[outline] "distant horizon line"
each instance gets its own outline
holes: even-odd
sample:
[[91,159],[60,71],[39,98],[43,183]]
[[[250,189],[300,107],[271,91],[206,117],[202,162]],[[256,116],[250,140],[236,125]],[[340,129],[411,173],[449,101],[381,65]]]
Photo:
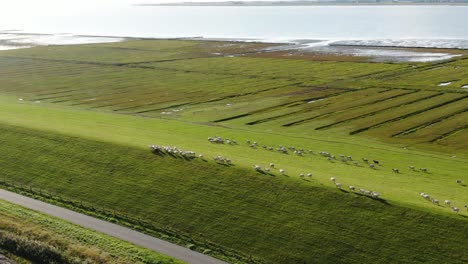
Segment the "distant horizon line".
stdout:
[[317,1],[311,0],[293,0],[289,1],[285,0],[276,1],[272,0],[268,0],[264,1],[260,0],[261,1],[208,1],[204,2],[196,1],[191,2],[187,1],[171,3],[168,2],[164,3],[145,3],[133,4],[136,6],[207,6],[205,7],[214,6],[285,6],[337,6],[342,5],[351,6],[355,5],[358,6],[369,5],[374,6],[397,5],[432,5],[436,6],[445,5],[468,5],[468,0],[448,1],[431,2],[422,0],[423,1],[412,1],[378,0],[348,1],[344,0],[332,1],[325,1],[321,0]]

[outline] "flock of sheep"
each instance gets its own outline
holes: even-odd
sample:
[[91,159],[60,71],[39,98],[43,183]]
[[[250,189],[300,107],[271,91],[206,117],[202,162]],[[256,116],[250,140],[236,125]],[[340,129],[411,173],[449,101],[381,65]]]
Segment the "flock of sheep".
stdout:
[[[176,147],[149,145],[149,147],[154,154],[161,154],[165,153],[174,156],[180,156],[187,159],[192,159],[197,157],[194,151],[183,151]],[[287,147],[280,145],[275,148],[270,146],[262,145],[263,150],[276,151],[285,154],[293,153],[298,156],[303,156],[307,153],[311,155],[315,155],[314,150],[306,150],[292,146],[287,146]],[[208,137],[208,142],[216,144],[221,144],[238,145],[237,141],[232,139],[217,136],[213,137]],[[351,156],[340,154],[338,156],[342,163],[349,164],[349,162],[356,166],[361,166],[359,162],[353,159]],[[254,170],[258,172],[268,173],[275,168],[275,164],[270,163],[269,166],[263,167],[259,165],[253,165]],[[217,164],[232,165],[231,159],[219,155],[212,158]],[[370,169],[377,169],[382,164],[377,160],[372,160],[372,162],[366,158],[362,158],[362,160]],[[318,155],[325,157],[328,161],[335,162],[338,158],[325,151],[319,151]],[[359,188],[358,191],[363,194],[373,198],[379,198],[379,193]],[[421,197],[432,202],[432,203],[439,206],[439,200],[432,197],[425,193],[420,193]],[[246,143],[252,148],[256,149],[260,147],[256,141],[247,140]],[[461,210],[457,207],[451,206],[451,201],[445,199],[444,204],[450,207],[455,212],[457,213]],[[342,188],[342,184],[336,181],[335,177],[329,178],[337,188]],[[308,177],[312,177],[312,172],[307,173],[300,173],[298,176],[302,178],[306,176]],[[420,172],[428,173],[428,168],[419,168]],[[356,190],[355,186],[350,185],[348,188],[351,192]],[[399,168],[392,168],[393,173],[400,173]],[[277,171],[281,174],[286,174],[285,170],[281,168]],[[416,171],[416,167],[412,165],[408,167],[412,171]],[[455,180],[459,185],[463,182],[459,179]],[[203,155],[199,153],[198,158],[203,159]],[[463,206],[468,212],[468,205]]]
[[[439,200],[432,197],[428,194],[424,193],[420,193],[420,196],[425,199],[432,202],[434,204],[438,206],[440,206],[440,204]],[[451,201],[449,200],[444,200],[444,204],[448,206],[456,213],[457,213],[461,210],[457,207],[451,206]],[[465,209],[468,210],[468,205],[464,205]]]

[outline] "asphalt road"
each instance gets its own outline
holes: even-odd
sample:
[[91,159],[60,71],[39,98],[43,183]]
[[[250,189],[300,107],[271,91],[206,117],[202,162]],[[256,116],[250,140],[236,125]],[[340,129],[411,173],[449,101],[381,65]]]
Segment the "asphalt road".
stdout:
[[103,233],[134,244],[175,258],[193,264],[226,264],[226,262],[221,261],[206,255],[196,252],[184,247],[135,231],[131,229],[114,224],[60,207],[43,202],[8,191],[0,189],[0,199],[46,214],[56,217],[81,226]]

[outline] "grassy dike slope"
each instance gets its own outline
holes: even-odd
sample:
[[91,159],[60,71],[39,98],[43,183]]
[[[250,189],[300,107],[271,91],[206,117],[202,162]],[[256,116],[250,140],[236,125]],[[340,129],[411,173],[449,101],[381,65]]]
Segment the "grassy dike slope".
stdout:
[[[405,191],[399,199],[397,193],[389,200],[374,200],[364,196],[328,188],[324,178],[305,181],[292,176],[267,175],[256,173],[246,164],[268,158],[268,154],[242,159],[245,148],[218,153],[227,156],[232,155],[235,166],[228,167],[197,159],[192,161],[150,154],[145,147],[149,143],[175,145],[188,150],[192,141],[195,151],[206,151],[210,154],[222,150],[222,146],[212,146],[206,143],[206,137],[217,132],[230,133],[224,129],[192,125],[171,121],[153,121],[137,118],[10,103],[6,100],[1,107],[0,143],[2,176],[10,180],[59,193],[63,196],[146,219],[159,228],[167,228],[190,237],[194,243],[201,245],[207,243],[267,263],[360,263],[364,262],[387,263],[464,263],[468,258],[465,248],[468,238],[466,232],[467,222],[465,217],[446,213],[441,209],[429,209],[417,203],[404,208]],[[421,161],[431,162],[430,155],[420,157]],[[455,194],[461,200],[466,198],[466,192]],[[245,137],[253,135],[241,131],[236,135]],[[143,135],[153,135],[153,141],[149,142]],[[334,171],[344,173],[349,167],[344,167]],[[204,134],[204,145],[196,140]],[[373,183],[383,189],[382,183],[377,180]],[[295,166],[292,157],[284,157],[291,160],[291,169]],[[347,145],[344,150],[351,150],[353,145]],[[91,130],[86,124],[97,126]],[[47,131],[36,130],[43,126]],[[332,150],[333,144],[327,143]]]
[[4,201],[0,200],[0,249],[6,249],[11,253],[22,257],[34,263],[50,263],[54,261],[61,264],[70,263],[116,263],[139,263],[170,264],[183,263],[168,257],[163,256],[150,250],[142,249],[128,243],[75,225],[61,220],[38,213]]

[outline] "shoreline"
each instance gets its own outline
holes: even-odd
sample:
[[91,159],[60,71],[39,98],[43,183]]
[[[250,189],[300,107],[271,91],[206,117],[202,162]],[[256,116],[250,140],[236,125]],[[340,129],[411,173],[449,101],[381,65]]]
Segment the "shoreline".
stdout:
[[[0,35],[12,35],[11,39],[6,39],[0,40],[1,45],[0,50],[8,50],[37,47],[40,46],[58,46],[79,45],[112,43],[136,40],[148,41],[155,40],[207,41],[213,42],[236,43],[249,43],[268,44],[268,47],[264,47],[254,52],[263,56],[310,57],[318,56],[339,58],[344,57],[368,58],[369,61],[402,62],[431,62],[442,61],[460,56],[466,56],[468,53],[468,48],[456,47],[456,42],[452,43],[455,47],[449,47],[437,46],[437,40],[425,40],[405,42],[405,40],[401,40],[400,46],[397,39],[394,45],[388,45],[388,40],[370,40],[369,42],[358,42],[363,40],[345,40],[294,39],[272,39],[250,38],[206,38],[202,36],[190,37],[140,37],[97,35],[81,34],[77,35],[67,34],[12,32],[7,33],[0,31]],[[15,43],[14,39],[15,35],[29,37],[28,41]],[[55,36],[62,36],[66,39],[60,40],[54,39]],[[421,44],[428,43],[428,45],[404,45],[409,43],[412,44]],[[44,36],[51,37],[51,39],[39,39]],[[348,43],[354,41],[358,43]],[[431,42],[435,45],[430,46]],[[35,39],[36,36],[40,38]]]

